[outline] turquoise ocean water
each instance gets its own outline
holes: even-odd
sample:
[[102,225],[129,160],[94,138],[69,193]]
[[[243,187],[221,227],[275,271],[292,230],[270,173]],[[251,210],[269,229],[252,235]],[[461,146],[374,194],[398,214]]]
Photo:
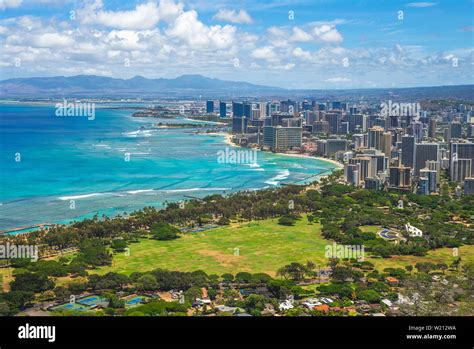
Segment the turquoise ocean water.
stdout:
[[[219,163],[218,153],[228,147],[221,135],[194,134],[195,129],[159,129],[152,126],[159,122],[171,122],[164,120],[131,117],[133,110],[97,108],[94,121],[82,116],[59,117],[55,115],[55,106],[37,105],[1,104],[0,112],[0,231],[42,223],[64,223],[98,214],[112,215],[131,211],[149,205],[163,207],[165,201],[185,200],[190,197],[201,197],[215,193],[227,193],[242,190],[253,190],[280,185],[284,183],[298,183],[315,179],[318,175],[334,168],[333,164],[320,160],[291,157],[262,152],[258,152],[256,164],[241,164]],[[130,154],[129,162],[124,154]]]

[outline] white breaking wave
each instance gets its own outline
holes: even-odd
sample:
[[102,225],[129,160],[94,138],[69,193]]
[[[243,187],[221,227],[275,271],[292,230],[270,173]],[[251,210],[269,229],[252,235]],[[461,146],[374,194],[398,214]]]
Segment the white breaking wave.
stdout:
[[105,144],[93,144],[93,147],[98,148],[112,149],[111,148],[109,145]]
[[121,134],[127,136],[132,136],[136,135],[140,133],[140,130],[136,130],[138,131],[125,132]]
[[224,191],[232,189],[230,188],[191,188],[187,189],[178,189],[166,190],[163,192],[170,193],[186,192],[201,191]]
[[151,137],[152,135],[152,130],[136,130],[138,131],[125,132],[121,134],[128,137]]
[[137,190],[127,191],[128,194],[133,194],[131,195],[137,194],[149,192],[153,192],[155,190],[151,189],[144,189],[142,190]]
[[90,194],[77,195],[71,196],[67,196],[59,197],[58,199],[62,201],[72,200],[89,198],[92,197],[103,196],[107,194],[105,193],[92,193]]
[[107,196],[116,196],[121,197],[126,196],[126,194],[130,195],[134,195],[154,192],[156,193],[160,192],[169,194],[172,193],[188,192],[203,191],[227,191],[232,189],[230,188],[189,188],[185,189],[177,189],[163,190],[157,191],[159,190],[149,189],[131,190],[124,192],[114,192],[94,193],[77,195],[63,196],[57,199],[63,201],[75,200],[86,199],[94,197]]
[[248,163],[243,165],[247,166],[252,167],[254,168],[257,168],[262,167],[257,163]]
[[274,185],[274,186],[278,185],[280,181],[287,179],[290,174],[290,171],[286,169],[282,171],[279,174],[272,178],[264,182],[267,184]]

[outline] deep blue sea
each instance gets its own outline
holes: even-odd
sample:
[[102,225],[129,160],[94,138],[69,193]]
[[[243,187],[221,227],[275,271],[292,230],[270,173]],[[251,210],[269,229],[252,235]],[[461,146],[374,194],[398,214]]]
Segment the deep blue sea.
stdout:
[[[94,121],[82,116],[56,116],[54,105],[0,104],[0,231],[42,223],[66,223],[96,214],[114,215],[119,213],[128,212],[150,205],[162,208],[165,201],[185,200],[191,197],[201,197],[214,193],[227,193],[242,190],[255,190],[282,184],[313,180],[320,174],[334,168],[333,164],[321,160],[290,157],[258,151],[256,164],[242,164],[222,163],[218,161],[218,153],[228,147],[222,135],[194,134],[195,129],[167,129],[153,127],[159,122],[170,122],[170,120],[131,117],[133,110],[97,108]],[[130,154],[127,162],[126,154]]]

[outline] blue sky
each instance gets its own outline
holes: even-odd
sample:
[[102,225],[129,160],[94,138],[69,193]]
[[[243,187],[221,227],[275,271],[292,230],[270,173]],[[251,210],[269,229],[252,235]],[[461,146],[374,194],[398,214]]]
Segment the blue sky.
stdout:
[[467,84],[473,83],[474,2],[470,0],[444,1],[332,1],[302,0],[262,1],[194,0],[120,1],[116,0],[64,1],[50,0],[38,1],[0,0],[0,75],[1,79],[17,77],[91,74],[128,78],[138,75],[152,78],[178,76],[184,74],[202,74],[211,77],[292,88],[351,88],[396,87]]

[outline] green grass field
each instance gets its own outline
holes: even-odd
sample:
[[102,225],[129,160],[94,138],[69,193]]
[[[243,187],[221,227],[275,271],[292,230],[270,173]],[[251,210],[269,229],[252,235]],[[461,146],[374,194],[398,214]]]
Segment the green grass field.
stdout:
[[[180,271],[189,271],[202,270],[209,274],[236,273],[242,271],[246,271],[254,273],[263,272],[274,276],[279,268],[292,262],[299,262],[304,263],[310,260],[323,268],[328,261],[325,257],[325,246],[333,243],[321,237],[319,224],[309,224],[304,217],[292,227],[278,225],[276,220],[270,220],[258,221],[244,224],[240,227],[236,225],[218,228],[199,233],[184,235],[179,239],[171,241],[161,241],[144,239],[137,243],[130,245],[130,256],[120,253],[114,255],[112,266],[100,268],[90,272],[101,274],[111,271],[128,274],[137,271],[143,272],[157,268]],[[432,251],[425,257],[405,256],[399,256],[386,259],[366,257],[366,259],[374,263],[379,270],[389,267],[403,267],[421,261],[442,262],[450,264],[455,258],[451,249],[445,248]],[[474,246],[464,246],[458,250],[464,262],[474,260]],[[368,229],[375,231],[375,226]]]
[[[414,265],[419,262],[445,263],[449,266],[456,258],[453,254],[453,249],[449,248],[442,248],[429,251],[426,256],[421,257],[413,256],[396,256],[384,259],[382,258],[367,258],[370,262],[374,263],[376,268],[380,270],[390,267],[403,267],[409,265]],[[474,263],[474,245],[467,245],[459,247],[458,253],[463,263]]]
[[303,218],[293,227],[286,227],[278,225],[276,220],[268,220],[249,223],[241,226],[222,227],[195,234],[184,235],[179,239],[171,241],[160,241],[144,239],[139,243],[130,245],[130,257],[123,253],[114,255],[113,265],[109,267],[102,267],[97,272],[101,274],[110,271],[115,271],[129,274],[135,271],[145,271],[160,267],[171,270],[188,271],[203,270],[210,274],[222,274],[228,272],[235,273],[240,271],[257,272],[263,272],[274,275],[280,267],[293,261],[300,262],[313,261],[323,266],[327,261],[324,257],[324,249],[326,245],[333,243],[320,237],[320,224],[310,224]]
[[381,226],[377,225],[364,225],[366,226],[361,226],[359,227],[362,232],[367,232],[378,233],[382,228]]

